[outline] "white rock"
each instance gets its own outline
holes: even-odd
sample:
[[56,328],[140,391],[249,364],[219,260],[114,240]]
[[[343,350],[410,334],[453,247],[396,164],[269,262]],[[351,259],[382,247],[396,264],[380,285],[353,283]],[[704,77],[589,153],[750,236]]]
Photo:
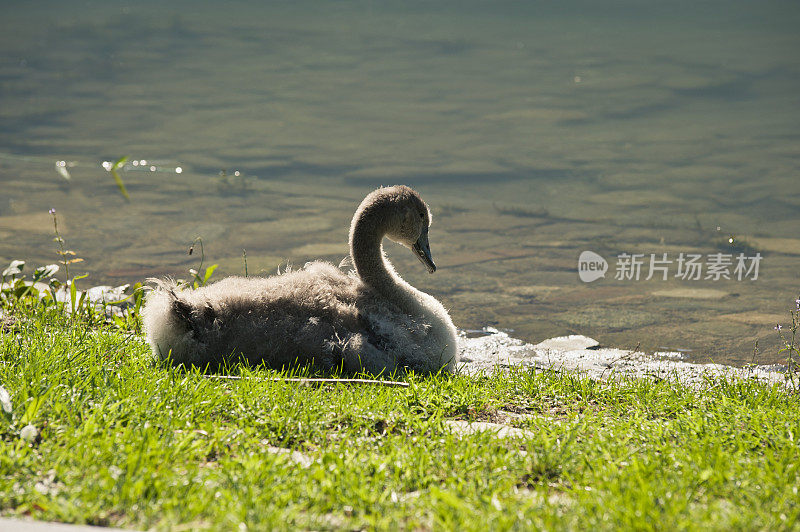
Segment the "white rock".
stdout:
[[4,387],[0,386],[0,407],[2,407],[2,410],[8,414],[12,414],[12,408],[13,408],[10,395]]
[[545,340],[533,346],[535,349],[542,349],[565,350],[563,351],[586,349],[598,346],[599,342],[591,338],[580,335],[570,335],[568,336],[556,337]]
[[32,444],[36,440],[39,435],[38,429],[34,426],[29,424],[22,428],[20,432],[20,438]]
[[458,420],[445,420],[444,423],[451,428],[452,431],[458,434],[467,435],[482,432],[492,432],[499,438],[529,438],[535,435],[533,432],[501,424],[486,422],[474,422]]
[[314,459],[299,451],[267,445],[266,451],[272,454],[284,455],[285,456],[298,465],[303,468],[308,468],[314,463]]
[[599,345],[593,339],[577,335],[550,339],[535,345],[528,344],[503,332],[499,332],[484,337],[459,339],[460,358],[459,371],[468,374],[490,373],[498,369],[517,367],[540,370],[575,371],[594,379],[603,379],[611,377],[626,377],[647,378],[658,377],[677,380],[690,385],[701,385],[707,376],[734,378],[752,378],[772,383],[780,383],[790,387],[791,383],[779,368],[763,366],[742,369],[714,364],[695,364],[684,361],[673,353],[647,354],[637,351],[609,348],[587,349]]

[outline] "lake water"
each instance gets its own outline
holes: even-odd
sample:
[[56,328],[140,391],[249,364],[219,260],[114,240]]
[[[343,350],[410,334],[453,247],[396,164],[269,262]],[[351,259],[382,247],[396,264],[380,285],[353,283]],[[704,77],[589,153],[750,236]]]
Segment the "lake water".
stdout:
[[[416,187],[432,207],[431,248],[440,270],[430,277],[407,250],[389,244],[389,254],[406,280],[442,299],[461,329],[496,326],[530,342],[573,332],[593,336],[603,344],[645,350],[683,350],[691,360],[742,364],[750,361],[758,338],[761,364],[780,361],[775,323],[786,324],[800,287],[800,5],[795,2],[617,2],[281,2],[260,4],[240,2],[80,2],[2,2],[0,21],[0,262],[21,258],[38,265],[56,260],[49,208],[56,208],[66,245],[84,259],[72,271],[91,273],[85,284],[134,282],[154,275],[184,276],[199,260],[186,252],[194,237],[203,237],[206,263],[220,263],[215,277],[243,273],[243,248],[250,273],[272,273],[287,260],[296,265],[320,257],[337,262],[345,255],[349,218],[364,195],[378,185],[404,183]],[[582,283],[578,274],[578,256],[590,250],[609,262],[604,278]],[[126,201],[100,163],[131,157],[120,173],[132,200]],[[700,255],[701,279],[678,277],[680,255]],[[622,268],[624,255],[642,255],[640,278]],[[759,272],[735,269],[740,254],[749,268],[760,253]],[[713,261],[732,278],[707,278]]]

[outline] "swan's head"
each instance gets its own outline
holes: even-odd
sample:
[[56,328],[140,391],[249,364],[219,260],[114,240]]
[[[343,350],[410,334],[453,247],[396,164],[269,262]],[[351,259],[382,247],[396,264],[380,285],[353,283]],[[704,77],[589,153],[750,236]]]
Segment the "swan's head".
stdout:
[[406,186],[398,185],[378,189],[365,198],[357,212],[354,221],[361,215],[377,215],[385,232],[385,236],[393,241],[410,248],[431,274],[437,270],[431,255],[428,238],[428,231],[431,221],[431,214],[429,208],[416,191]]
[[393,225],[390,225],[387,237],[392,240],[410,248],[431,274],[437,270],[432,258],[429,245],[428,233],[431,220],[431,215],[427,205],[416,192],[407,187],[401,187],[410,194],[400,194],[403,198],[399,203],[400,214]]

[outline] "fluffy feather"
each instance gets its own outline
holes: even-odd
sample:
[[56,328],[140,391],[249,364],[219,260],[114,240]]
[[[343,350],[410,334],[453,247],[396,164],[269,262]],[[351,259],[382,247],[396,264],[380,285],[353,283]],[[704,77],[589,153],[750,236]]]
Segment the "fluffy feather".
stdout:
[[[357,271],[346,273],[327,262],[310,262],[301,269],[266,278],[231,277],[197,290],[180,290],[173,281],[155,281],[155,288],[148,296],[143,312],[146,335],[155,355],[176,365],[216,366],[224,361],[242,359],[253,365],[263,363],[274,368],[311,364],[325,370],[341,367],[348,372],[365,370],[375,374],[411,369],[423,373],[454,370],[456,362],[456,331],[446,310],[435,298],[412,287],[399,277],[382,253],[381,241],[384,235],[412,248],[424,237],[425,250],[430,213],[418,194],[407,186],[380,188],[365,198],[357,211],[351,226],[351,255]],[[436,269],[431,259],[429,269]]]

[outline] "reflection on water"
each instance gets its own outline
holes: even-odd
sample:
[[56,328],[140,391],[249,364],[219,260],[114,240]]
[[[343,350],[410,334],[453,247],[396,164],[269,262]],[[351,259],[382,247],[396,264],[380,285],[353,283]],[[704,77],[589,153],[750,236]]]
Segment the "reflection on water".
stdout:
[[[203,236],[207,260],[221,264],[218,275],[243,273],[242,250],[246,248],[249,272],[273,273],[279,264],[321,257],[337,262],[345,254],[349,218],[362,197],[377,184],[407,183],[418,188],[434,210],[431,247],[441,271],[430,277],[404,249],[388,249],[406,279],[443,299],[461,328],[503,327],[530,341],[574,332],[594,336],[605,344],[649,350],[682,349],[694,360],[748,363],[758,337],[764,363],[776,361],[774,323],[783,322],[800,286],[800,188],[797,183],[800,148],[800,67],[797,62],[799,9],[792,3],[709,2],[702,5],[619,1],[602,4],[569,2],[558,9],[533,5],[445,2],[434,5],[363,2],[254,5],[181,4],[89,5],[82,11],[57,5],[0,6],[0,153],[0,260],[53,261],[50,206],[59,211],[67,244],[83,257],[92,282],[137,280],[151,275],[182,275],[197,262],[185,252],[194,237]],[[613,259],[619,255],[740,253],[763,255],[758,280],[614,280]],[[610,260],[606,277],[587,284],[577,278],[577,256],[588,249]],[[132,157],[120,173],[132,198],[126,203],[102,163]]]

